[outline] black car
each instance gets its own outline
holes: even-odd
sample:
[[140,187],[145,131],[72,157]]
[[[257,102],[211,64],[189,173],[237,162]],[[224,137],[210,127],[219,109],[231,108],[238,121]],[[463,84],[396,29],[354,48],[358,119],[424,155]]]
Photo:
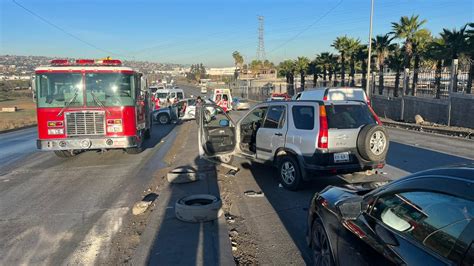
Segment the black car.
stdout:
[[329,186],[314,196],[309,211],[307,240],[313,251],[314,265],[443,265],[474,265],[474,164],[455,167],[428,170],[405,177],[373,190],[353,189]]

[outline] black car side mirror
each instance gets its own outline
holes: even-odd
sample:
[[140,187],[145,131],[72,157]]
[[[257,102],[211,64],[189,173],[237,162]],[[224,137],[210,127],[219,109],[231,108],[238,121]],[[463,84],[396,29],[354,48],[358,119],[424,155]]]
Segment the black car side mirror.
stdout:
[[345,199],[337,203],[336,206],[340,213],[341,217],[345,220],[356,220],[358,216],[362,213],[363,209],[363,198],[361,197],[351,197],[346,199]]

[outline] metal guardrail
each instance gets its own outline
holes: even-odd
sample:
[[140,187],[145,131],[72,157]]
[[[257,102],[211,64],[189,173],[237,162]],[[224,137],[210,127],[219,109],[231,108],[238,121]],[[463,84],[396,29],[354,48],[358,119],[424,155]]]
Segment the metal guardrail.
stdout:
[[432,133],[467,139],[474,139],[474,129],[456,129],[450,128],[443,126],[421,125],[410,123],[399,122],[388,120],[382,119],[383,125],[390,127],[406,129],[411,130],[422,132]]

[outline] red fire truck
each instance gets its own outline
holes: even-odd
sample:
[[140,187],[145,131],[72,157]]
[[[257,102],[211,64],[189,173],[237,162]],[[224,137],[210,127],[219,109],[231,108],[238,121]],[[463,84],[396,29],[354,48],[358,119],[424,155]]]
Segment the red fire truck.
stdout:
[[123,149],[128,153],[134,154],[142,151],[144,139],[150,137],[152,126],[151,114],[152,106],[147,89],[146,80],[142,74],[131,68],[123,67],[120,60],[107,59],[101,60],[80,59],[73,61],[65,59],[52,60],[50,65],[36,68],[33,86],[37,107],[38,136],[37,147],[41,150],[54,151],[58,157],[71,157],[84,150],[96,150]]

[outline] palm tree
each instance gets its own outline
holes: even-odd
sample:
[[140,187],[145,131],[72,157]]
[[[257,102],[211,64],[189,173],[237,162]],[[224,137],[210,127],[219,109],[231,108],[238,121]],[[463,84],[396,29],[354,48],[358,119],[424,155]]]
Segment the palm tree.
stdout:
[[404,59],[403,54],[403,50],[397,45],[395,45],[388,58],[388,65],[390,69],[395,71],[396,72],[395,79],[395,83],[393,95],[394,97],[398,97],[399,88],[400,82],[401,71],[403,68]]
[[341,37],[337,37],[334,41],[331,46],[335,48],[335,49],[339,51],[341,60],[341,86],[345,85],[345,68],[346,57],[349,52],[350,46],[350,42],[348,37],[347,36],[343,36]]
[[359,46],[355,53],[355,60],[361,62],[361,67],[362,79],[361,84],[363,89],[365,89],[367,84],[367,60],[368,54],[367,45],[363,45]]
[[279,73],[281,76],[285,76],[287,84],[287,91],[290,95],[294,95],[293,85],[294,81],[295,66],[293,61],[291,60],[286,60],[282,62],[281,62],[278,67]]
[[330,79],[331,81],[331,74],[335,75],[334,76],[333,85],[331,86],[337,86],[338,84],[337,77],[337,73],[340,71],[341,67],[339,63],[339,57],[336,55],[332,55],[332,56],[330,59],[330,66],[329,71]]
[[234,60],[234,64],[239,70],[242,69],[242,68],[244,61],[243,57],[238,51],[234,51],[232,54]]
[[305,83],[305,75],[306,75],[308,71],[308,67],[310,62],[308,58],[306,57],[298,57],[296,61],[295,59],[295,66],[296,72],[300,74],[301,82],[301,91],[304,91]]
[[312,61],[311,61],[308,68],[308,74],[313,75],[313,86],[316,87],[317,87],[317,83],[318,77],[321,72],[321,69],[316,59]]
[[467,44],[464,51],[469,57],[470,59],[470,65],[468,79],[466,93],[470,94],[472,91],[472,85],[474,77],[474,23],[469,23],[468,26],[470,29],[466,31],[467,40]]
[[323,52],[317,56],[316,61],[322,70],[323,76],[323,86],[327,86],[327,75],[331,66],[331,63],[333,56],[332,54],[327,52]]
[[412,89],[411,91],[412,95],[416,95],[416,85],[418,81],[418,76],[420,67],[421,57],[426,51],[427,44],[431,42],[432,37],[430,31],[426,29],[421,29],[414,34],[413,42],[413,46],[412,50],[414,58],[414,71],[412,83]]
[[[452,31],[445,29],[440,34],[444,41],[447,49],[447,53],[451,59],[458,59],[460,54],[465,48],[468,44],[467,39],[465,32],[467,24],[458,31],[454,28]],[[453,83],[453,92],[457,92],[457,73],[455,73]]]
[[441,86],[441,75],[443,63],[446,58],[447,50],[447,48],[443,38],[435,38],[428,44],[427,49],[427,57],[436,61],[435,79],[435,83],[436,93],[435,98],[439,99],[440,98]]
[[383,74],[384,70],[384,66],[386,59],[388,56],[391,49],[393,49],[393,45],[390,44],[392,39],[391,40],[390,35],[386,34],[387,35],[378,35],[374,38],[372,40],[372,45],[377,58],[378,67],[379,71],[379,94],[381,95],[383,94],[384,86],[384,79]]
[[353,87],[355,86],[355,63],[357,59],[357,53],[360,48],[361,44],[359,39],[349,38],[348,41],[348,55],[350,59],[349,67],[350,69],[350,86]]
[[394,34],[396,38],[404,39],[405,43],[405,53],[404,62],[405,68],[409,68],[410,66],[411,59],[413,55],[413,42],[416,34],[426,22],[426,20],[419,21],[419,15],[412,15],[411,17],[403,16],[399,19],[401,20],[397,23],[392,21],[392,30],[391,34]]
[[263,62],[259,60],[252,60],[250,64],[250,69],[255,78],[256,77],[257,77],[259,73],[263,67]]

